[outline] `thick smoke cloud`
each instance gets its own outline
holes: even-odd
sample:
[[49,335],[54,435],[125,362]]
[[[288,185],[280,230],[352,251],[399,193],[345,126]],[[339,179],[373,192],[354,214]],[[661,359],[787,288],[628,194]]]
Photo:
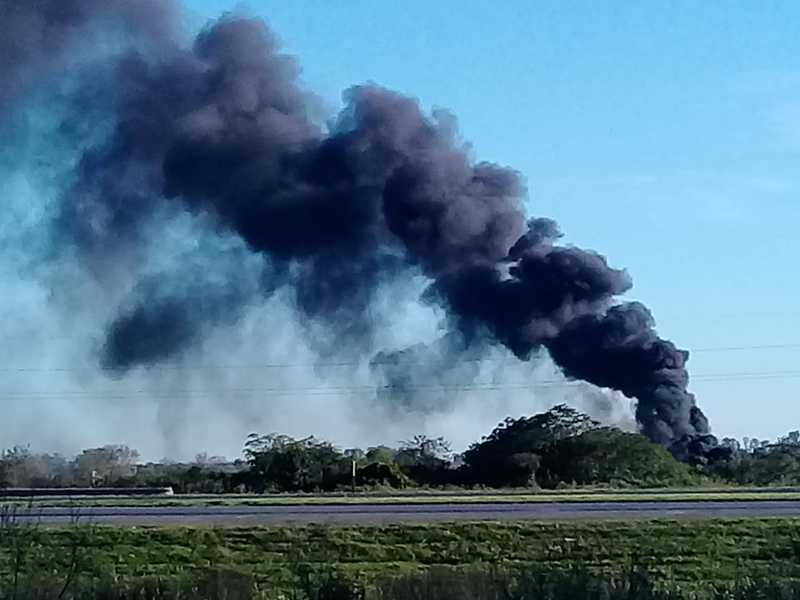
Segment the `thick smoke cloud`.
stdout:
[[469,264],[457,271],[445,274],[437,280],[432,290],[457,318],[459,327],[470,331],[477,327],[487,327],[492,334],[522,359],[528,358],[531,352],[557,336],[566,324],[583,315],[599,313],[608,307],[613,297],[628,290],[631,284],[626,273],[609,267],[603,257],[595,253],[572,247],[555,246],[554,242],[560,235],[551,220],[534,219],[529,224],[529,231],[516,242],[502,263],[481,263]]
[[569,323],[557,338],[548,345],[555,361],[572,377],[589,381],[599,386],[615,389],[639,400],[636,411],[637,420],[648,437],[660,443],[669,444],[686,431],[708,433],[708,424],[686,391],[688,376],[685,365],[689,353],[678,349],[671,342],[659,339],[654,330],[654,321],[649,311],[638,302],[613,306],[603,315],[591,314],[582,316]]
[[200,343],[208,332],[209,324],[233,324],[240,318],[247,302],[257,294],[242,283],[227,277],[221,284],[198,278],[202,283],[188,283],[186,288],[166,289],[158,277],[141,282],[130,294],[130,303],[122,307],[117,317],[108,327],[102,353],[103,367],[112,373],[121,374],[132,364],[150,366],[165,360],[191,345]]
[[68,63],[70,50],[81,43],[85,44],[89,26],[105,19],[105,27],[118,28],[124,33],[140,36],[150,43],[166,38],[173,27],[176,14],[172,0],[138,0],[134,2],[123,0],[1,0],[0,5],[0,20],[2,31],[0,38],[0,79],[4,83],[0,88],[0,117],[17,100]]
[[[162,17],[161,3],[93,2],[4,2],[0,5],[37,38],[54,37],[30,54],[20,41],[4,42],[24,62],[3,62],[2,72],[22,86],[47,76],[63,58],[77,27],[115,15],[139,34],[133,48],[98,65],[112,80],[92,109],[108,107],[108,135],[85,150],[62,197],[54,233],[104,281],[121,261],[140,261],[139,250],[158,241],[147,235],[151,222],[186,210],[222,234],[238,237],[266,265],[259,294],[290,290],[299,319],[317,336],[320,323],[329,334],[316,340],[319,351],[366,356],[376,354],[371,366],[387,383],[385,398],[412,404],[413,381],[427,377],[419,365],[431,351],[444,358],[425,367],[454,373],[458,364],[477,360],[489,345],[502,344],[524,361],[545,347],[567,376],[617,390],[638,400],[637,419],[645,434],[661,444],[684,449],[699,438],[713,446],[706,420],[687,389],[686,353],[657,336],[650,313],[639,304],[617,304],[616,298],[632,287],[627,272],[613,268],[598,253],[558,244],[560,233],[552,219],[527,219],[524,208],[526,189],[519,172],[475,159],[458,134],[454,118],[443,112],[426,115],[415,100],[374,85],[356,86],[345,93],[345,109],[326,126],[318,117],[320,102],[300,87],[296,62],[281,52],[263,21],[227,16],[208,26],[189,48],[152,25]],[[208,291],[203,283],[176,285],[171,279],[192,276],[173,272],[160,279],[136,282],[108,330],[101,361],[119,372],[169,359],[201,341],[213,327],[236,317],[251,298],[252,290]],[[372,308],[381,289],[399,279],[421,274],[431,282],[421,301],[443,308],[448,334],[431,350],[419,345],[404,351],[384,351],[374,346],[376,322]]]

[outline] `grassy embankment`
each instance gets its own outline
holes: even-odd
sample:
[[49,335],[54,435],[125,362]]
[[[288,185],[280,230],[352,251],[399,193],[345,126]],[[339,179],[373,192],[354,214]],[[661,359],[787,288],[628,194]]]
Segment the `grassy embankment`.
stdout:
[[800,578],[800,519],[751,520],[556,522],[457,523],[424,525],[313,526],[210,529],[206,528],[115,528],[99,527],[55,528],[17,527],[0,531],[0,582],[9,580],[16,569],[31,574],[46,573],[55,578],[63,577],[74,564],[84,578],[112,578],[119,583],[146,577],[192,576],[214,568],[242,574],[271,589],[292,587],[301,573],[335,571],[366,583],[385,577],[443,567],[459,569],[484,565],[496,568],[516,568],[535,564],[537,569],[563,571],[578,567],[599,575],[618,575],[635,564],[647,568],[659,585],[690,590],[712,584],[726,584],[746,578]]
[[106,507],[116,506],[145,507],[157,506],[168,507],[203,506],[275,506],[355,504],[417,504],[426,503],[443,504],[498,503],[610,502],[703,501],[709,502],[726,501],[753,501],[800,500],[800,489],[787,489],[731,488],[725,489],[644,490],[606,490],[542,491],[534,493],[506,492],[421,492],[386,494],[362,494],[292,495],[286,494],[264,495],[174,496],[144,497],[58,497],[18,498],[7,500],[7,504],[26,505],[31,503],[39,507],[62,507],[83,506]]

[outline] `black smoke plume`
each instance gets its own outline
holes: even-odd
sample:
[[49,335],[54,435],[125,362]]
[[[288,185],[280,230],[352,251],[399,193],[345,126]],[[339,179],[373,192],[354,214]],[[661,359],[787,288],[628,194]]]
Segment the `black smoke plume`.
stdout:
[[[296,61],[280,52],[268,27],[260,20],[226,16],[206,27],[189,47],[150,26],[163,13],[160,3],[3,0],[0,6],[40,43],[32,53],[19,41],[2,42],[18,60],[2,62],[2,73],[19,88],[36,83],[63,63],[77,26],[115,16],[138,34],[137,45],[95,66],[110,78],[97,102],[111,111],[113,125],[104,140],[89,147],[78,161],[70,187],[63,196],[55,232],[103,276],[103,265],[154,241],[146,235],[148,225],[167,211],[185,210],[206,220],[221,234],[234,235],[269,263],[271,275],[262,282],[264,293],[289,288],[303,321],[326,324],[337,351],[373,352],[371,308],[381,287],[397,279],[421,273],[431,281],[422,301],[438,304],[447,313],[448,343],[460,355],[473,357],[488,343],[502,343],[523,361],[545,347],[567,376],[611,388],[638,399],[637,418],[645,435],[683,455],[704,453],[715,444],[706,420],[687,388],[686,353],[657,335],[649,311],[639,304],[618,304],[616,298],[632,287],[627,273],[613,268],[597,253],[558,243],[559,229],[551,219],[525,219],[525,184],[517,171],[488,162],[476,162],[457,132],[454,118],[445,112],[426,115],[415,100],[372,84],[354,87],[345,94],[345,109],[327,125],[318,119],[320,102],[299,86]],[[228,319],[249,299],[235,293],[210,295],[208,301],[197,302],[204,292],[202,281],[165,294],[155,285],[140,286],[109,327],[103,360],[115,369],[123,370],[168,359],[201,340],[205,330]],[[426,355],[418,346],[405,352],[378,355],[373,368],[390,365],[386,379],[406,386],[415,379],[415,363],[403,357]]]
[[142,37],[147,43],[156,43],[167,36],[174,24],[176,14],[171,0],[137,0],[133,2],[126,0],[1,0],[0,5],[0,24],[2,31],[0,38],[0,117],[17,99],[34,90],[37,85],[69,63],[70,51],[97,38],[98,31],[91,27],[103,23],[105,29],[118,28],[122,33]]

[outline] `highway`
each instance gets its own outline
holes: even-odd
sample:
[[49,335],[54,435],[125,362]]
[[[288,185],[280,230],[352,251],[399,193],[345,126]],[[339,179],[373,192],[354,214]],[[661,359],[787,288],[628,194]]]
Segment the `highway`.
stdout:
[[34,522],[44,525],[65,525],[76,521],[104,525],[145,526],[246,526],[297,523],[367,523],[422,522],[465,520],[499,520],[616,519],[687,518],[800,517],[800,500],[773,500],[769,501],[656,501],[525,503],[437,504],[349,504],[277,506],[231,506],[133,507],[27,508],[17,512],[17,522]]

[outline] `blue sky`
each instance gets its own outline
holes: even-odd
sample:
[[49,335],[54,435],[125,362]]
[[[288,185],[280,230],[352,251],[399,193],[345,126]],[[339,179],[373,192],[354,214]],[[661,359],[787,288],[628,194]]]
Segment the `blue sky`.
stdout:
[[[796,312],[800,291],[797,275],[800,178],[800,4],[792,2],[644,2],[640,3],[439,1],[295,0],[291,2],[252,2],[239,5],[244,12],[266,17],[287,51],[299,58],[306,87],[319,93],[334,111],[344,88],[370,80],[418,97],[425,107],[445,107],[457,114],[464,137],[473,143],[477,157],[514,166],[528,178],[531,213],[557,218],[571,243],[601,251],[613,265],[628,267],[636,285],[630,296],[643,301],[653,309],[662,335],[695,352],[689,365],[696,379],[692,386],[717,433],[770,438],[800,425],[800,366],[800,324]],[[238,5],[223,0],[191,0],[191,27]],[[703,382],[703,375],[769,373],[762,378],[720,377]],[[767,345],[795,346],[776,349],[714,350],[707,349]]]

